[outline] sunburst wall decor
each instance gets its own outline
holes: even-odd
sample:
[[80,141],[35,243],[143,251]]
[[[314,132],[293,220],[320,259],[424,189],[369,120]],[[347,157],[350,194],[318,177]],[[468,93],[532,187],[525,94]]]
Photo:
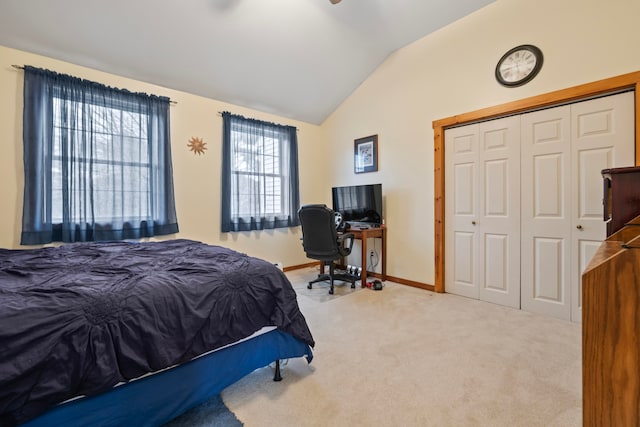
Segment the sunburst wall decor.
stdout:
[[194,137],[192,137],[187,145],[191,151],[198,155],[203,154],[206,149],[206,144],[203,140],[202,138]]

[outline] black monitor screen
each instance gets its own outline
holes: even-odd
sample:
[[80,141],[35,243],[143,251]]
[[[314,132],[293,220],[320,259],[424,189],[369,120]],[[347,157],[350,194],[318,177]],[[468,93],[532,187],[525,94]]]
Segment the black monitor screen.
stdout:
[[382,188],[381,184],[371,184],[369,185],[362,185],[338,187],[334,187],[332,190],[333,210],[342,214],[344,221],[363,222],[380,225],[382,221]]

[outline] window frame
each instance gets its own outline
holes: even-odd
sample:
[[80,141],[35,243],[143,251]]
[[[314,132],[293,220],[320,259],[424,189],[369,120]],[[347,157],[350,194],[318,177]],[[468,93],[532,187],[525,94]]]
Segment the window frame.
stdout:
[[[285,186],[289,179],[284,171],[283,148],[284,141],[279,133],[275,133],[269,138],[274,141],[273,145],[276,149],[277,154],[267,154],[263,149],[259,156],[263,159],[261,163],[263,170],[241,170],[232,166],[238,162],[238,156],[243,152],[252,155],[250,148],[242,152],[240,150],[233,150],[232,155],[233,155],[231,172],[235,177],[235,182],[239,182],[240,176],[253,177],[262,184],[263,188],[268,188],[265,182],[269,179],[275,179],[279,180],[279,192],[277,195],[273,194],[271,196],[279,200],[279,208],[277,212],[276,211],[267,209],[269,194],[265,191],[261,199],[261,211],[268,215],[281,216],[285,214],[286,210],[284,206],[283,195],[286,193]],[[277,165],[278,173],[268,172],[264,171],[265,158],[272,157]],[[252,212],[234,212],[234,208],[236,204],[232,204],[232,216],[245,217],[251,216]],[[246,136],[247,133],[235,128],[241,128],[242,126],[234,123],[232,126],[232,139],[234,133]],[[256,140],[254,144],[260,144]],[[239,193],[237,196],[242,197]],[[270,204],[275,206],[275,203]]]
[[[299,226],[297,214],[299,206],[299,181],[297,163],[297,137],[296,128],[237,116],[224,112],[223,116],[222,219],[222,231],[244,231]],[[259,188],[254,193],[249,186],[244,188],[245,194],[241,193],[243,177],[245,182],[253,180]],[[244,160],[249,164],[254,164],[247,167],[238,167],[242,160],[243,152],[247,154]],[[274,158],[271,167],[267,167],[270,157]],[[238,145],[244,145],[243,149],[239,149]]]

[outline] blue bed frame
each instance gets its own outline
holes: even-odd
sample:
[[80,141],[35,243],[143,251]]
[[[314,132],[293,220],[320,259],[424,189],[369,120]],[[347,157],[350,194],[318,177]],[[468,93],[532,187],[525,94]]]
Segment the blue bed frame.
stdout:
[[22,425],[22,427],[81,426],[159,426],[171,420],[219,393],[225,388],[256,369],[266,366],[275,361],[291,358],[306,356],[308,364],[314,358],[311,349],[308,345],[286,333],[275,330],[263,334],[219,350],[157,374],[151,375],[114,388],[100,395],[72,400],[59,405],[38,417]]

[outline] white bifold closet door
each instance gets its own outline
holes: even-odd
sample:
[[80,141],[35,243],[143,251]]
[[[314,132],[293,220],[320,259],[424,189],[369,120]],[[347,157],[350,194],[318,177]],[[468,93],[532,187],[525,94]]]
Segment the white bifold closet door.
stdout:
[[603,220],[603,186],[602,169],[634,165],[634,97],[632,91],[522,115],[522,309],[581,322],[581,275],[602,241],[606,238],[606,225]]
[[581,274],[606,233],[602,204],[603,186],[600,171],[605,168],[631,166],[634,161],[634,95],[630,92],[490,121],[445,130],[445,288],[447,292],[575,321],[581,321]]
[[449,213],[445,235],[446,248],[445,263],[445,289],[449,292],[512,307],[520,307],[520,127],[519,117],[515,116],[447,130],[445,136],[447,150],[444,157],[448,160],[445,170],[445,180],[448,190],[445,199],[445,212]]

